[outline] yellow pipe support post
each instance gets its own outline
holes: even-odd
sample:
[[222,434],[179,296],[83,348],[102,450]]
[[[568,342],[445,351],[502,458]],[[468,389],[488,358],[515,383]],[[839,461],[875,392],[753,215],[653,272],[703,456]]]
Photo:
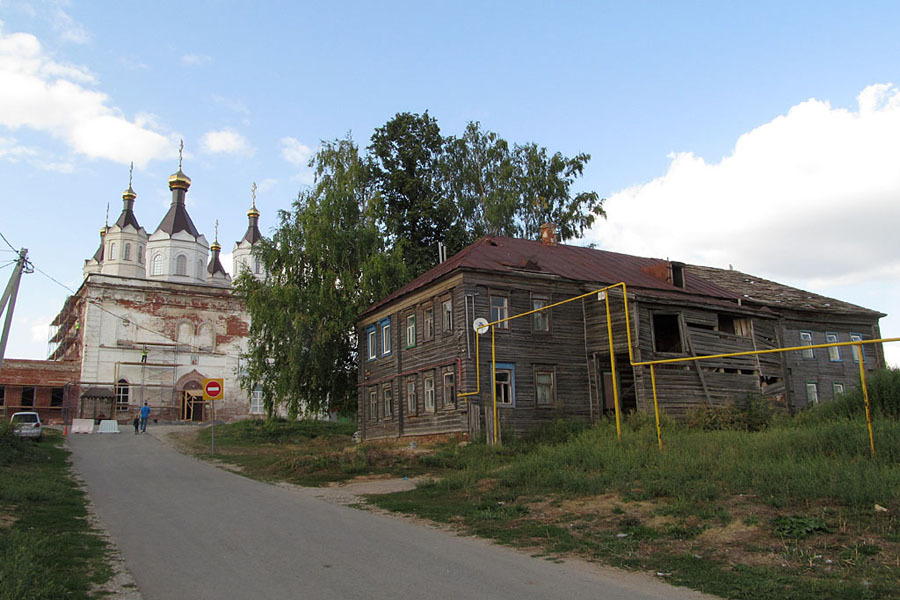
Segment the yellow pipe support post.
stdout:
[[614,344],[612,334],[612,329],[610,317],[609,300],[608,292],[605,297],[607,325],[610,353],[610,361],[614,399],[614,403],[617,432],[617,437],[621,440],[621,421],[617,381],[617,377],[615,365]]
[[658,402],[655,375],[655,370],[654,365],[650,365],[651,382],[652,386],[654,405],[657,431],[658,443],[660,451],[662,451],[661,430]]
[[464,393],[458,393],[457,397],[461,398],[480,394],[480,359],[479,355],[480,341],[480,332],[476,332],[476,339],[475,337],[476,345],[476,390],[472,392]]
[[865,375],[863,348],[861,344],[856,346],[855,346],[858,356],[861,384],[865,402],[866,414],[871,456],[874,458],[875,452],[874,438],[869,398]]
[[498,418],[498,411],[496,393],[496,365],[495,342],[495,337],[494,335],[495,329],[494,325],[491,325],[492,347],[492,390],[493,412],[493,428],[492,436],[494,445],[498,444],[499,440],[498,429],[499,425]]
[[629,362],[633,364],[634,362],[632,347],[632,340],[630,326],[630,319],[628,310],[627,295],[627,285],[623,282],[616,285],[621,285],[623,292],[624,307],[627,339],[629,355]]

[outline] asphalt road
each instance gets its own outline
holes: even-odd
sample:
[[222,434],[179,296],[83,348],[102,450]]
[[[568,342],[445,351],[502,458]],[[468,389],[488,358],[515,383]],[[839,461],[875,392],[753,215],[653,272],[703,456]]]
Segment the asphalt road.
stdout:
[[574,563],[556,564],[472,538],[465,538],[403,520],[326,502],[303,490],[286,489],[247,479],[184,455],[150,435],[136,436],[125,428],[122,433],[69,436],[75,468],[84,479],[101,521],[116,542],[145,600],[254,599],[339,599],[484,598],[519,600],[528,598],[655,599],[703,598],[701,594],[669,586],[654,578]]

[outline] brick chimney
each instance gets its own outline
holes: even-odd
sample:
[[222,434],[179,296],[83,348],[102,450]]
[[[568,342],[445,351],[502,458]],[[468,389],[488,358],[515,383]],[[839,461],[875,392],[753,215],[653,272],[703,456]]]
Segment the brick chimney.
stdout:
[[543,245],[552,247],[556,247],[558,243],[555,224],[548,222],[540,225],[540,238]]

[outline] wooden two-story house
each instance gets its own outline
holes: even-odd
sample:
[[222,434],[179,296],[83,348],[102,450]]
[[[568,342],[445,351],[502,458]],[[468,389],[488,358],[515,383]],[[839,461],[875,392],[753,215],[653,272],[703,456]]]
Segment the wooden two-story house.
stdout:
[[[552,227],[546,227],[540,241],[485,236],[366,310],[359,318],[359,427],[362,439],[493,431],[495,395],[500,435],[519,434],[544,421],[562,417],[595,420],[613,409],[613,360],[622,410],[653,410],[649,369],[631,362],[776,348],[794,345],[877,338],[880,313],[766,281],[748,294],[745,274],[556,243]],[[829,352],[769,354],[656,366],[656,380],[661,409],[677,419],[697,405],[741,401],[751,394],[764,394],[794,409],[829,398],[854,384],[857,354],[842,347],[839,361]],[[606,303],[594,294],[494,326],[496,369],[492,372],[491,333],[479,336],[471,326],[479,316],[491,322],[538,309],[623,281],[627,286],[632,352],[629,356],[624,300],[620,287],[608,292],[614,356],[610,357]],[[871,370],[884,364],[881,348],[873,345],[864,351],[864,365]]]

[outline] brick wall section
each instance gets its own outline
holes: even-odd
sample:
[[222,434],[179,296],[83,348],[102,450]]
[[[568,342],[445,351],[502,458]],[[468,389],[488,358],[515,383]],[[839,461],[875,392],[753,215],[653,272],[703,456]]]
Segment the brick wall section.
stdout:
[[[57,361],[10,359],[5,359],[0,370],[0,385],[3,389],[3,409],[7,418],[16,411],[37,411],[44,423],[61,423],[65,409],[76,406],[78,395],[79,363],[72,361]],[[34,398],[32,406],[23,405],[23,392],[30,388],[34,388]],[[62,397],[53,405],[53,392],[55,388]]]

